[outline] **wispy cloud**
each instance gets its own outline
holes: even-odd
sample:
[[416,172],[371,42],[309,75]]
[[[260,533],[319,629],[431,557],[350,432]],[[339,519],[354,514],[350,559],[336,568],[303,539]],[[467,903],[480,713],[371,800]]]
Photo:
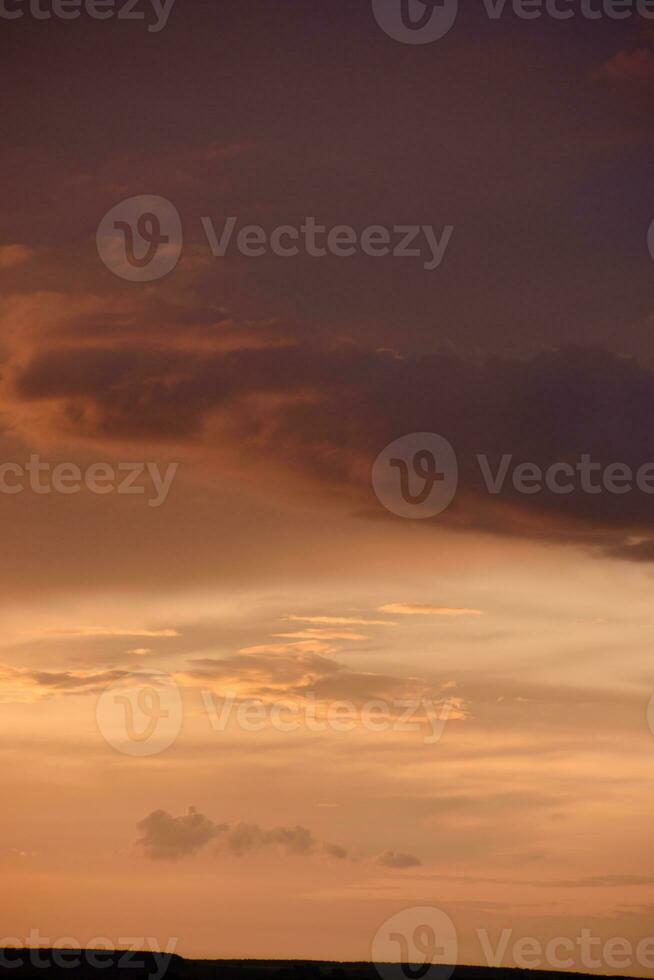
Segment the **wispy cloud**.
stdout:
[[284,618],[290,622],[297,622],[321,625],[348,626],[391,626],[395,625],[393,622],[386,620],[352,617],[320,615],[314,616],[307,616],[291,615]]
[[475,609],[442,607],[413,603],[392,603],[378,607],[378,611],[389,613],[394,615],[413,616],[432,616],[455,617],[477,617],[483,615],[483,611]]
[[19,668],[0,664],[0,703],[36,703],[56,695],[94,694],[104,690],[107,684],[126,681],[132,676],[130,671],[115,669],[92,672],[86,671],[48,671]]
[[388,699],[388,711],[402,713],[401,700],[408,698],[422,704],[426,698],[434,706],[447,709],[449,720],[459,720],[467,717],[467,701],[451,694],[452,681],[435,684],[421,678],[349,670],[345,664],[331,657],[279,647],[276,651],[266,647],[256,652],[242,653],[225,659],[209,658],[189,660],[189,669],[175,675],[176,681],[185,686],[198,686],[222,696],[235,695],[244,698],[255,698],[263,700],[312,698],[326,701],[343,700],[359,704],[378,698]]
[[173,638],[181,635],[177,630],[171,629],[154,630],[105,627],[75,627],[71,628],[54,628],[28,631],[29,635],[50,636],[76,636],[89,638],[94,637],[132,637],[155,638]]
[[0,271],[12,269],[29,261],[35,255],[34,250],[24,245],[18,244],[0,246]]
[[308,629],[293,632],[272,634],[276,637],[295,639],[313,639],[317,638],[325,640],[343,640],[362,641],[368,639],[367,635],[346,630]]

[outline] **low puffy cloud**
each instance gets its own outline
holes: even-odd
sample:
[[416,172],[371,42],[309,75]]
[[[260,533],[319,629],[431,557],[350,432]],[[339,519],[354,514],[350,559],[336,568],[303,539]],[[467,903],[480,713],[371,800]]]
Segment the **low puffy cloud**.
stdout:
[[[151,860],[178,860],[195,854],[211,845],[214,856],[227,855],[241,858],[270,848],[282,855],[298,857],[324,857],[335,860],[353,859],[352,853],[340,845],[319,839],[308,829],[300,825],[266,829],[257,824],[241,822],[232,825],[217,824],[191,806],[185,815],[176,817],[163,810],[155,810],[137,824],[141,836],[136,843]],[[388,868],[401,869],[418,866],[421,862],[413,856],[386,850],[374,860]]]
[[392,850],[386,850],[379,855],[377,859],[377,863],[389,868],[399,869],[403,869],[420,866],[421,862],[418,858],[413,855],[404,853],[396,852]]
[[222,829],[192,807],[184,816],[176,817],[162,810],[156,810],[138,823],[142,836],[137,842],[151,859],[172,860],[193,854],[210,842]]
[[283,853],[293,856],[307,856],[321,854],[337,859],[345,859],[349,853],[340,846],[319,840],[306,828],[299,825],[291,828],[281,827],[266,830],[255,824],[239,823],[231,827],[227,826],[220,828],[216,836],[216,852],[241,857],[263,848],[274,847]]

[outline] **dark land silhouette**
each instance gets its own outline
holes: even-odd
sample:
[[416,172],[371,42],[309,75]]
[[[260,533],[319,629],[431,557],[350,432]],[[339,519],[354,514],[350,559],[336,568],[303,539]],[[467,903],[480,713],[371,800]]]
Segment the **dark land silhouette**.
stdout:
[[30,980],[46,976],[74,980],[161,980],[428,980],[527,980],[587,980],[589,974],[572,972],[493,968],[477,966],[458,966],[453,969],[439,965],[429,966],[390,964],[384,965],[365,962],[338,962],[299,960],[192,960],[173,954],[131,951],[26,949],[11,948],[0,950],[0,974],[20,980]]

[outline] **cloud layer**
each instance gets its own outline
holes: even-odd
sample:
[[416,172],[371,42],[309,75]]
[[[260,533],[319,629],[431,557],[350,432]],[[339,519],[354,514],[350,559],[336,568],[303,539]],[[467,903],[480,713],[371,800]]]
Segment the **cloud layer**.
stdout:
[[[628,559],[630,540],[638,532],[648,540],[653,529],[651,495],[635,487],[629,492],[588,491],[577,483],[571,492],[520,492],[509,477],[498,493],[490,492],[477,457],[484,456],[493,475],[507,458],[512,468],[529,462],[545,471],[555,463],[575,467],[585,455],[598,470],[618,463],[636,471],[654,462],[654,437],[649,421],[654,411],[654,371],[635,360],[597,349],[559,349],[523,358],[470,359],[446,353],[406,356],[353,343],[319,343],[300,338],[296,328],[241,329],[237,338],[231,325],[179,330],[164,307],[158,311],[167,320],[155,348],[146,342],[148,320],[156,312],[145,305],[125,334],[114,319],[110,330],[126,336],[121,348],[102,343],[103,330],[85,331],[78,316],[72,335],[64,322],[35,346],[10,357],[5,390],[8,411],[22,427],[58,427],[70,439],[107,445],[164,442],[183,454],[195,454],[210,466],[228,458],[243,480],[255,486],[262,473],[274,470],[295,490],[338,502],[369,516],[386,517],[373,495],[370,478],[372,462],[389,442],[411,432],[438,432],[454,446],[459,466],[459,490],[454,503],[438,521],[452,528],[597,544]],[[648,550],[640,545],[634,559],[643,560]]]

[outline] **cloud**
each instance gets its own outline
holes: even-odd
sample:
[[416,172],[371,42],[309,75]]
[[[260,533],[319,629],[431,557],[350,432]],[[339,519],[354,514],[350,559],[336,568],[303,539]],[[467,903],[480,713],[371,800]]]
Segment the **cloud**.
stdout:
[[320,625],[347,626],[351,625],[354,626],[364,625],[369,626],[390,626],[397,625],[392,622],[387,620],[380,620],[364,618],[332,616],[304,616],[293,615],[285,617],[288,622],[299,622]]
[[234,856],[241,857],[263,848],[274,847],[283,853],[293,856],[309,856],[323,853],[332,858],[343,859],[348,856],[348,852],[340,846],[320,841],[306,828],[298,825],[292,828],[281,827],[266,830],[255,824],[239,823],[233,826],[221,828],[216,836],[216,853],[227,853]]
[[35,253],[33,249],[21,244],[0,246],[0,271],[12,269],[29,261]]
[[397,869],[402,869],[420,866],[422,862],[416,857],[409,854],[401,853],[390,850],[386,850],[379,855],[376,862],[386,867]]
[[292,639],[312,639],[317,638],[325,640],[340,640],[363,641],[369,638],[365,634],[357,633],[350,631],[343,630],[313,629],[305,629],[287,633],[278,633],[272,634],[276,637]]
[[440,607],[433,606],[414,603],[392,603],[379,607],[379,612],[387,612],[395,615],[420,616],[468,617],[475,617],[483,615],[482,611],[473,609]]
[[[217,824],[191,806],[185,816],[175,817],[163,810],[155,810],[136,825],[142,835],[136,843],[151,860],[176,860],[193,855],[210,845],[215,856],[228,855],[241,858],[269,849],[290,857],[324,857],[340,861],[353,858],[349,850],[339,845],[319,839],[308,829],[300,825],[266,829],[257,824],[241,822],[232,825]],[[399,869],[420,865],[416,857],[387,850],[375,860],[387,867]]]
[[242,857],[265,848],[274,848],[284,854],[303,857],[322,854],[334,859],[343,859],[348,856],[347,851],[339,846],[320,841],[306,828],[301,826],[276,828],[266,830],[256,824],[238,823],[233,825],[217,824],[191,807],[185,816],[175,817],[162,810],[155,811],[138,823],[138,828],[142,834],[137,843],[152,860],[174,860],[194,854],[212,842],[214,853]]
[[186,815],[175,817],[162,810],[156,810],[138,823],[138,829],[143,833],[137,843],[151,859],[172,860],[193,854],[210,842],[222,829],[191,806]]
[[[51,671],[35,670],[4,665],[0,665],[0,703],[35,703],[57,695],[76,695],[100,693],[107,685],[123,681],[128,682],[133,675],[129,670],[114,669],[95,672],[75,671]],[[141,681],[145,675],[140,674]]]
[[254,698],[263,700],[296,699],[310,698],[327,701],[347,701],[360,704],[377,699],[386,699],[390,712],[402,713],[401,701],[410,697],[418,702],[427,699],[437,706],[447,706],[449,719],[465,718],[465,700],[445,694],[451,687],[451,681],[435,684],[421,678],[353,671],[337,660],[308,652],[299,652],[289,648],[272,651],[264,647],[253,653],[242,653],[222,659],[208,658],[190,660],[188,669],[174,676],[183,685],[200,686],[224,696],[235,695],[241,698]]
[[[458,492],[452,505],[438,517],[439,525],[453,530],[491,533],[611,548],[638,530],[654,536],[650,494],[636,490],[627,494],[583,491],[578,478],[571,493],[524,493],[511,479],[516,465],[532,463],[544,473],[555,464],[577,465],[585,455],[602,468],[622,462],[634,472],[654,461],[654,433],[646,422],[654,413],[654,370],[632,358],[598,349],[568,347],[524,357],[467,358],[447,353],[405,356],[376,347],[302,337],[299,326],[255,325],[213,330],[171,322],[170,313],[145,305],[122,311],[120,325],[112,320],[112,343],[108,344],[100,327],[95,331],[49,322],[44,310],[40,329],[8,330],[21,341],[5,365],[4,407],[9,420],[33,439],[36,430],[102,445],[163,442],[180,453],[194,450],[205,465],[229,460],[243,482],[260,485],[262,469],[269,468],[293,491],[344,506],[366,518],[391,519],[374,495],[370,475],[373,462],[387,444],[408,433],[437,432],[451,442],[458,460]],[[506,458],[511,468],[500,492],[490,493],[477,458],[486,457],[492,475]],[[166,317],[159,327],[153,344],[153,316]]]
[[140,687],[144,684],[158,685],[167,680],[168,676],[159,671],[138,670],[116,667],[112,667],[101,670],[65,670],[55,671],[30,668],[23,668],[0,664],[0,703],[16,703],[20,702],[37,703],[46,699],[62,696],[79,696],[100,694],[110,685],[118,685],[122,687]]
[[194,658],[189,661],[190,668],[179,674],[181,680],[198,682],[224,690],[237,689],[253,695],[294,693],[313,690],[319,682],[339,672],[343,668],[337,662],[316,654],[305,652],[295,652],[281,645],[271,652],[268,648],[253,648],[254,652],[242,653],[222,659],[212,658]]
[[29,631],[30,635],[51,636],[75,636],[91,638],[96,637],[133,637],[156,638],[166,638],[179,637],[180,633],[173,629],[154,630],[140,629],[125,629],[109,627],[77,627],[73,628],[55,628]]
[[329,654],[337,651],[338,647],[317,638],[306,640],[299,640],[287,643],[265,643],[242,648],[239,652],[244,655],[283,655],[287,653],[294,653],[310,655]]
[[[607,874],[589,877],[573,879],[562,879],[558,878],[542,879],[532,878],[529,884],[533,887],[574,889],[581,888],[616,888],[650,886],[654,883],[654,875],[614,874]],[[488,877],[469,875],[457,875],[439,874],[438,879],[442,881],[465,882],[476,884],[511,885],[524,885],[525,881],[521,879]]]
[[640,48],[630,51],[620,51],[595,71],[595,78],[619,84],[631,84],[654,83],[654,52],[646,48]]
[[606,548],[606,554],[610,557],[624,561],[649,563],[654,562],[654,540],[645,540],[634,543],[628,542]]
[[570,880],[561,880],[554,882],[541,882],[542,885],[554,884],[566,888],[609,888],[631,886],[649,886],[654,885],[654,875],[610,874]]

